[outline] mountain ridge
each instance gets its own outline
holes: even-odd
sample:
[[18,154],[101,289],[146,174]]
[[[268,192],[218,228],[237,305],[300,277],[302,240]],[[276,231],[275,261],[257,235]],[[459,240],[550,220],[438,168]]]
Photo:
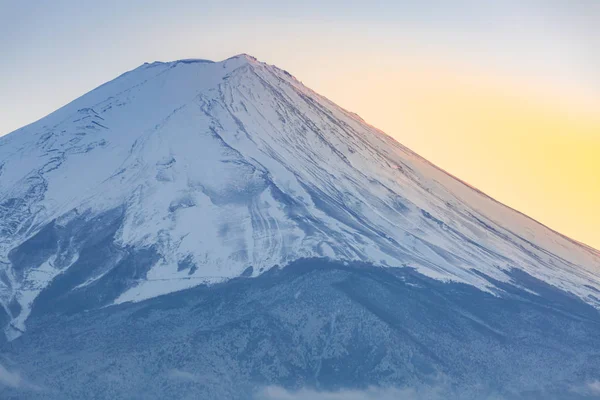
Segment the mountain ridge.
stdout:
[[[576,244],[587,248],[596,255],[600,257],[600,250],[586,243],[573,238],[557,230],[534,218],[522,211],[508,205],[481,190],[475,186],[428,160],[418,154],[413,152],[417,156],[421,157],[425,161],[446,174],[450,177],[462,183],[467,187],[483,195],[505,207],[520,214],[529,219]],[[255,57],[247,53],[240,53],[220,61],[205,59],[192,58],[167,61],[162,61],[156,60],[151,62],[147,61],[109,81],[102,84],[90,90],[93,91],[119,78],[124,75],[135,71],[145,66],[159,65],[162,64],[175,65],[178,63],[221,63],[233,59],[243,58],[252,62],[266,63],[260,61]],[[339,106],[337,106],[347,113],[356,117],[362,122],[388,136],[385,132],[367,122],[358,114]],[[2,136],[13,134],[30,125],[35,123],[52,114],[51,113],[43,117],[14,131],[8,133]],[[334,102],[324,96],[319,94],[319,96],[332,103]],[[297,80],[294,75],[290,74],[286,71],[282,69],[283,73],[287,73],[292,77]],[[77,100],[78,98],[66,104],[62,108]],[[271,67],[279,68],[273,65]]]
[[[39,295],[56,302],[62,297],[101,296],[90,307],[137,301],[204,283],[215,283],[248,273],[255,277],[272,267],[315,256],[339,260],[368,261],[388,267],[413,266],[429,277],[467,283],[486,291],[498,292],[497,286],[480,276],[479,271],[501,281],[511,279],[505,272],[515,267],[568,291],[598,307],[596,292],[600,286],[600,253],[553,230],[499,202],[430,163],[389,136],[305,86],[287,72],[242,54],[217,63],[199,59],[146,63],[102,85],[38,121],[0,138],[0,154],[4,162],[0,171],[0,229],[1,303],[13,321],[7,330],[25,331],[25,322]],[[97,258],[86,230],[105,235],[105,251],[113,263],[102,267],[84,257]],[[137,271],[128,270],[123,262],[140,263]],[[31,255],[32,243],[38,243],[36,253]]]

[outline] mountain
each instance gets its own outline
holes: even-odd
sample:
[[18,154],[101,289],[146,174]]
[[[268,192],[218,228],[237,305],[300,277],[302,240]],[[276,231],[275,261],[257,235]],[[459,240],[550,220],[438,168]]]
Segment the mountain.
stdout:
[[589,398],[600,395],[600,252],[570,239],[501,204],[429,163],[379,130],[311,90],[287,72],[244,54],[219,62],[195,59],[145,64],[101,86],[46,117],[0,139],[0,323],[5,331],[0,346],[0,392],[3,398],[298,398],[349,389],[352,396],[368,396],[372,386],[422,398]]

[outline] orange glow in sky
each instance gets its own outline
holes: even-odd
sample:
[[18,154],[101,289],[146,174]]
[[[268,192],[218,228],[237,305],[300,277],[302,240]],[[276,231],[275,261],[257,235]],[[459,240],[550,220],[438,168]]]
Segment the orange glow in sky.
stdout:
[[[321,91],[426,158],[502,202],[521,211],[556,230],[596,248],[600,247],[600,100],[558,85],[501,77],[465,67],[454,68],[439,62],[404,60],[396,65],[369,71],[338,71],[337,78],[330,74],[327,81],[320,81]],[[353,79],[353,75],[370,77],[366,79]]]
[[0,136],[42,117],[110,79],[145,62],[195,58],[219,60],[244,52],[287,70],[311,88],[345,108],[356,113],[430,161],[504,203],[573,238],[600,249],[600,41],[600,1],[586,0],[433,1],[351,2],[305,0],[300,2],[230,0],[208,8],[199,1],[176,0],[172,2],[147,1],[112,2],[111,7],[102,2],[79,2],[74,7],[58,7],[52,2],[42,2],[32,9],[27,2],[8,2],[1,27],[6,33],[0,36],[0,52],[4,57],[0,67]]

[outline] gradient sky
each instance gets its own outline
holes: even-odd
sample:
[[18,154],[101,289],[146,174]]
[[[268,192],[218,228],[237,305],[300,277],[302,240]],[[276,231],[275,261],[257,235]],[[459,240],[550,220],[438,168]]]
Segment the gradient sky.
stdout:
[[0,136],[38,119],[93,88],[146,61],[197,58],[220,60],[239,53],[248,53],[291,72],[310,87],[357,114],[433,162],[508,205],[579,241],[600,249],[600,0],[557,0],[351,1],[304,0],[291,5],[284,1],[174,1],[139,0],[119,1],[55,0],[50,2],[0,0]]

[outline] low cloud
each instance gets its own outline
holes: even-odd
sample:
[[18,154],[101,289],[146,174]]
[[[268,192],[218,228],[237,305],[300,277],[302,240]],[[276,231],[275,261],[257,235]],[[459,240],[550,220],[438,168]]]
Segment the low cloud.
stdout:
[[587,386],[588,390],[595,394],[599,394],[600,396],[600,381],[596,380],[595,381],[588,383]]
[[0,386],[7,386],[13,388],[20,388],[25,385],[25,381],[21,377],[19,373],[10,371],[1,364],[0,365]]
[[[408,388],[385,388],[371,387],[364,390],[319,391],[312,389],[301,389],[294,391],[290,391],[284,388],[277,386],[269,386],[264,388],[256,394],[255,400],[445,400],[449,398],[457,398],[441,387],[428,387],[420,389]],[[486,396],[484,400],[501,400],[501,397],[491,396]]]
[[220,378],[213,375],[200,374],[183,370],[177,369],[170,369],[167,375],[169,379],[183,383],[192,383],[206,385],[214,385],[218,384],[222,381],[222,377]]
[[175,380],[179,380],[189,382],[199,383],[203,379],[199,376],[190,372],[180,370],[176,369],[171,369],[168,374],[169,378],[171,378]]
[[[265,388],[256,396],[256,400],[392,400],[403,399],[410,400],[418,398],[413,390],[402,390],[391,388],[384,389],[382,388],[371,388],[364,390],[344,390],[328,392],[326,391],[317,391],[310,389],[301,389],[297,391],[289,391],[283,388],[275,386],[270,386]],[[440,397],[435,397],[436,400]]]
[[586,383],[580,386],[576,386],[572,388],[572,392],[584,395],[591,396],[598,396],[600,399],[600,380],[594,380]]
[[21,391],[27,390],[32,391],[37,391],[46,390],[39,386],[32,383],[28,380],[23,377],[19,371],[15,370],[10,370],[2,364],[0,362],[0,390],[4,387],[15,389]]

